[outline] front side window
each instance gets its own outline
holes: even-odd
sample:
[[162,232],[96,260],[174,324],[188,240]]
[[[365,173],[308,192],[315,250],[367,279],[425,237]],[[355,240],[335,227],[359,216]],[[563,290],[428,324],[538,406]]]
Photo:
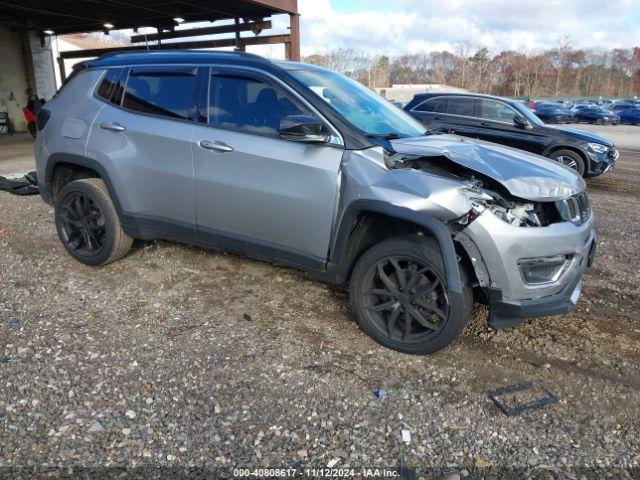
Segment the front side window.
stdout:
[[249,132],[278,135],[280,121],[285,117],[291,115],[311,115],[308,110],[278,86],[267,83],[256,77],[231,74],[215,74],[211,76],[209,102],[209,123],[217,127],[245,130]]
[[502,102],[490,99],[482,99],[481,104],[481,117],[488,120],[512,124],[515,116],[519,116],[515,110],[506,104]]
[[196,120],[196,68],[186,67],[188,68],[166,68],[160,69],[140,68],[131,70],[126,86],[122,106],[129,109],[145,113],[179,119]]

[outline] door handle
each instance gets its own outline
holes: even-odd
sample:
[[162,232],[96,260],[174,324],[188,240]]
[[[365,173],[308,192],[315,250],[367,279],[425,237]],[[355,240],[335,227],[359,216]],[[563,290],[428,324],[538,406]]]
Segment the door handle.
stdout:
[[225,153],[232,152],[234,149],[223,142],[219,141],[198,140],[198,146],[204,149]]
[[104,122],[99,124],[101,129],[117,132],[122,132],[126,130],[123,126],[118,123],[114,122]]

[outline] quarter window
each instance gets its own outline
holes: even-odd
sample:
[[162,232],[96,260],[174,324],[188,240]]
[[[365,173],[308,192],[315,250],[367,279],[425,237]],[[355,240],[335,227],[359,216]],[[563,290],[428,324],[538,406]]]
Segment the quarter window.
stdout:
[[290,115],[310,115],[309,111],[288,95],[279,87],[265,82],[257,78],[228,74],[218,75],[211,76],[209,103],[209,123],[218,127],[237,129],[258,133],[278,134],[280,120],[284,117]]
[[108,101],[111,101],[112,95],[118,82],[121,73],[121,69],[109,69],[104,76],[98,88],[97,93],[98,96]]
[[153,69],[144,69],[132,69],[127,82],[123,102],[123,107],[140,112],[180,119],[196,120],[196,69],[192,68]]
[[489,99],[482,99],[481,102],[482,107],[481,110],[481,118],[489,120],[512,124],[515,116],[521,116],[513,108],[502,102]]

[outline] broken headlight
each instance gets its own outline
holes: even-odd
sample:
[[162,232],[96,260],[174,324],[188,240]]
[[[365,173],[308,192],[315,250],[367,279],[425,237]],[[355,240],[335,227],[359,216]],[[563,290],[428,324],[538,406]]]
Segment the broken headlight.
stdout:
[[523,203],[510,200],[492,190],[483,187],[476,183],[465,187],[461,189],[462,193],[468,198],[471,203],[472,207],[467,218],[469,222],[471,221],[485,210],[488,209],[497,217],[513,226],[542,226],[534,203]]

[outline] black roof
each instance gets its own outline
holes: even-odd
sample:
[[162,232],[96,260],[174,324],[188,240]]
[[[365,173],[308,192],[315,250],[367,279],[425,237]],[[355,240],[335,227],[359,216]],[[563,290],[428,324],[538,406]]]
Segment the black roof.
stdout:
[[196,64],[204,64],[215,62],[254,65],[273,65],[273,62],[261,56],[243,52],[221,51],[185,50],[163,51],[152,51],[140,50],[142,51],[106,54],[94,60],[90,60],[83,63],[81,67],[96,68],[119,66],[154,64],[179,64],[183,63]]

